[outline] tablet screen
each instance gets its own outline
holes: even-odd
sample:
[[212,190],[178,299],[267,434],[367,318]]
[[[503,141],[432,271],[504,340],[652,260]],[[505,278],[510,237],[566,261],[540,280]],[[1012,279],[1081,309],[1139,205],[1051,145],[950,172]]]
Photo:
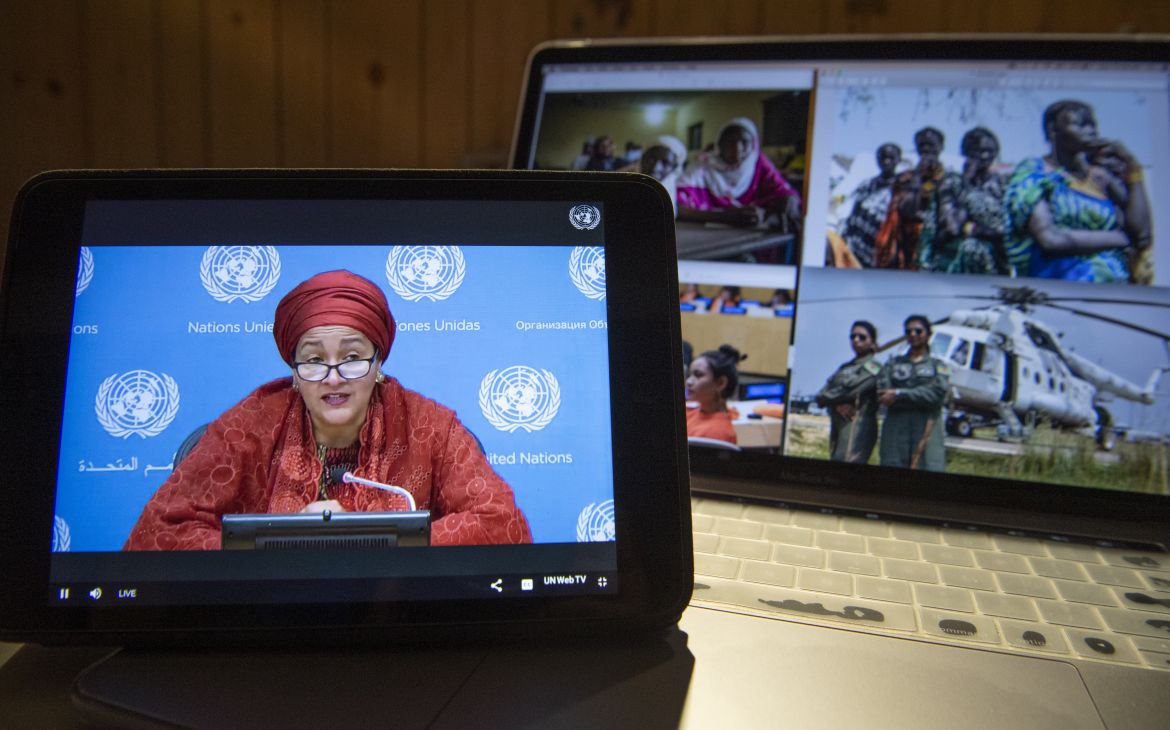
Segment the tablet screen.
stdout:
[[[50,603],[94,606],[298,602],[313,585],[312,601],[440,599],[508,595],[616,594],[618,589],[603,205],[599,203],[345,200],[111,200],[87,202],[77,266],[52,534],[44,537],[51,551]],[[372,547],[358,543],[291,549],[221,550],[220,520],[225,514],[399,512],[411,509],[429,512],[429,546]],[[391,319],[377,322],[383,296]],[[376,484],[346,483],[346,472]],[[402,487],[416,505],[384,486]]]

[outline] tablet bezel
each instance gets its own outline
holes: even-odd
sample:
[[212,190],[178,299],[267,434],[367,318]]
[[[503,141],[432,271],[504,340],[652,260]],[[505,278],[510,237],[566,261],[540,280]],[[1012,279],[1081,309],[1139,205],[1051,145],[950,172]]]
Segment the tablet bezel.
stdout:
[[[55,484],[66,368],[82,218],[87,200],[376,200],[383,199],[599,201],[606,211],[606,265],[619,591],[616,595],[571,597],[506,596],[437,601],[142,607],[50,606],[48,591],[54,489],[14,488],[0,522],[0,571],[6,586],[0,597],[0,638],[54,643],[299,642],[333,642],[343,638],[421,640],[450,636],[479,637],[550,631],[561,633],[646,629],[674,624],[689,599],[693,582],[676,269],[671,204],[663,188],[645,176],[514,172],[452,172],[345,170],[195,170],[187,171],[64,171],[43,174],[25,184],[14,207],[3,281],[0,374],[27,387],[0,389],[3,411],[46,413],[29,424],[9,418],[0,423],[1,461],[13,485]],[[496,546],[500,550],[524,550],[524,546]]]

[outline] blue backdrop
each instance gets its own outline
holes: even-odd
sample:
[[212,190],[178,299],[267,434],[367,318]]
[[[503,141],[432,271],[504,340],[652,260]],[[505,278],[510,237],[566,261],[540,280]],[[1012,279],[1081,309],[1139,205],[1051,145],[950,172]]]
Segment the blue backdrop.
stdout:
[[[196,428],[211,421],[261,383],[290,374],[278,355],[271,333],[273,313],[280,298],[300,282],[321,271],[346,267],[383,287],[399,328],[384,370],[408,387],[454,409],[463,423],[480,439],[491,462],[513,489],[539,543],[612,539],[612,465],[603,255],[600,248],[471,246],[458,247],[324,246],[230,247],[92,246],[81,251],[68,372],[53,542],[54,550],[118,551],[146,502],[170,474],[175,449]],[[509,400],[508,385],[528,385],[528,401]]]

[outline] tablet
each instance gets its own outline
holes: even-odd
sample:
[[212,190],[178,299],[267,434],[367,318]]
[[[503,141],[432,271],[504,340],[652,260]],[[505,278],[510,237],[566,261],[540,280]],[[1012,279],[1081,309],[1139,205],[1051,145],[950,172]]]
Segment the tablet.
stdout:
[[[673,625],[691,595],[692,571],[681,352],[671,200],[655,181],[636,174],[374,171],[215,171],[47,172],[26,184],[15,203],[3,282],[0,460],[11,486],[0,519],[0,639],[49,643],[334,642],[347,637],[403,639],[639,630]],[[238,519],[262,529],[266,520],[229,515],[269,515],[297,540],[262,540],[246,549],[229,549],[223,526]],[[388,527],[407,539],[343,539],[362,523]]]

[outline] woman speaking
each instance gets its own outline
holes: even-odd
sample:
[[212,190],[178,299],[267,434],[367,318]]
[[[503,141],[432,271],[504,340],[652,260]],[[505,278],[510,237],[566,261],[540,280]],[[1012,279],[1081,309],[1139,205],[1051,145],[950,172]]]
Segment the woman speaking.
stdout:
[[399,486],[412,493],[418,508],[432,511],[431,541],[433,545],[523,543],[532,541],[529,527],[509,487],[490,467],[476,441],[449,409],[406,388],[380,372],[395,336],[395,323],[382,292],[373,282],[345,270],[316,274],[293,289],[277,305],[273,333],[281,356],[291,369],[291,376],[262,385],[211,423],[198,444],[148,502],[124,547],[128,550],[220,549],[222,514],[333,511],[401,511],[408,508],[404,496],[354,483],[342,483],[340,476],[348,470],[358,477]]

